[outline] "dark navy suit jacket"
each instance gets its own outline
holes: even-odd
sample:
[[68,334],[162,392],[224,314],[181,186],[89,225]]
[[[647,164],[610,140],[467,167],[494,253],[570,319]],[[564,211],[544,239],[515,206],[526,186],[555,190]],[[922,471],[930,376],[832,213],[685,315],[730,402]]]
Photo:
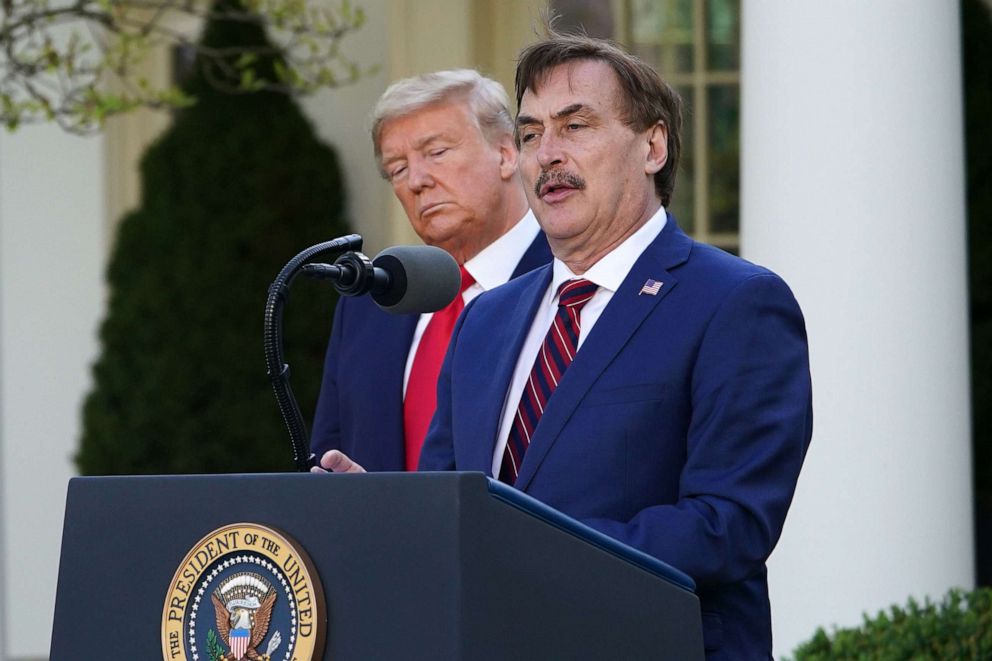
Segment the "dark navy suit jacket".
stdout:
[[[665,228],[635,263],[577,353],[548,404],[523,461],[516,487],[566,514],[686,572],[696,580],[709,659],[771,658],[771,631],[765,562],[779,537],[811,435],[811,391],[806,334],[801,311],[786,284],[770,271],[688,238],[669,215]],[[504,402],[518,354],[552,274],[550,264],[480,296],[467,306],[457,323],[439,380],[438,406],[421,454],[420,470],[472,470],[490,474]],[[664,283],[656,296],[638,293],[648,278]]]
[[[311,449],[318,458],[329,449],[339,449],[370,471],[403,471],[405,463],[402,408],[403,379],[406,362],[419,314],[396,315],[387,313],[376,306],[370,297],[342,297],[336,306],[311,438]],[[545,234],[539,233],[522,257],[512,275],[516,277],[550,262],[552,258]]]

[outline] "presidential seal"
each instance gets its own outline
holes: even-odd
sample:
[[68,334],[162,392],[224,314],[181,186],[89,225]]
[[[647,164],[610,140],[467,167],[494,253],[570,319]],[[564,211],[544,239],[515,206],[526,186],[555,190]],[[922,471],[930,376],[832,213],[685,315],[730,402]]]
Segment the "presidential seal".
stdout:
[[250,523],[239,523],[220,528],[208,534],[189,551],[176,572],[167,593],[162,618],[161,636],[163,657],[166,661],[312,661],[322,657],[326,619],[321,585],[312,564],[303,550],[285,535],[270,528]]

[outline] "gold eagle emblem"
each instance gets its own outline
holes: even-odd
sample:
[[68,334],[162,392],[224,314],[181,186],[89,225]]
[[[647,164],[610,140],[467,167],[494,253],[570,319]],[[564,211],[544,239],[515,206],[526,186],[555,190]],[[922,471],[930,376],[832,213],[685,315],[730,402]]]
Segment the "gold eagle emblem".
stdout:
[[[258,574],[243,572],[227,577],[211,595],[215,610],[215,616],[218,632],[223,642],[230,651],[225,654],[224,658],[234,661],[239,661],[243,658],[258,661],[263,658],[256,650],[267,635],[277,594],[268,581]],[[232,630],[236,632],[232,640]]]

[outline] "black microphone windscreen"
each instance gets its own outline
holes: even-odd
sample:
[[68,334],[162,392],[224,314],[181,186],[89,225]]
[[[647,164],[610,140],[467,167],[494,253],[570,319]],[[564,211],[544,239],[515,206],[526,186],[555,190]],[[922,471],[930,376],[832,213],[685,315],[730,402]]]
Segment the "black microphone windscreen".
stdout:
[[373,261],[373,265],[389,273],[391,283],[384,291],[378,292],[373,289],[371,295],[378,306],[388,312],[396,314],[435,312],[447,306],[459,293],[461,282],[461,274],[457,263],[451,255],[442,249],[431,246],[395,246],[382,251]]

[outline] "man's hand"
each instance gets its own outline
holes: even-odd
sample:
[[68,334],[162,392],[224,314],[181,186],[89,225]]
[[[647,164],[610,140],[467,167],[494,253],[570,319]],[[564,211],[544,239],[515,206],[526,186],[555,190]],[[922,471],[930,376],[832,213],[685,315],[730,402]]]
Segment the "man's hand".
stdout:
[[353,473],[366,473],[365,469],[342,452],[338,450],[330,450],[323,455],[320,460],[319,466],[315,466],[310,469],[312,473],[325,473],[330,472]]

